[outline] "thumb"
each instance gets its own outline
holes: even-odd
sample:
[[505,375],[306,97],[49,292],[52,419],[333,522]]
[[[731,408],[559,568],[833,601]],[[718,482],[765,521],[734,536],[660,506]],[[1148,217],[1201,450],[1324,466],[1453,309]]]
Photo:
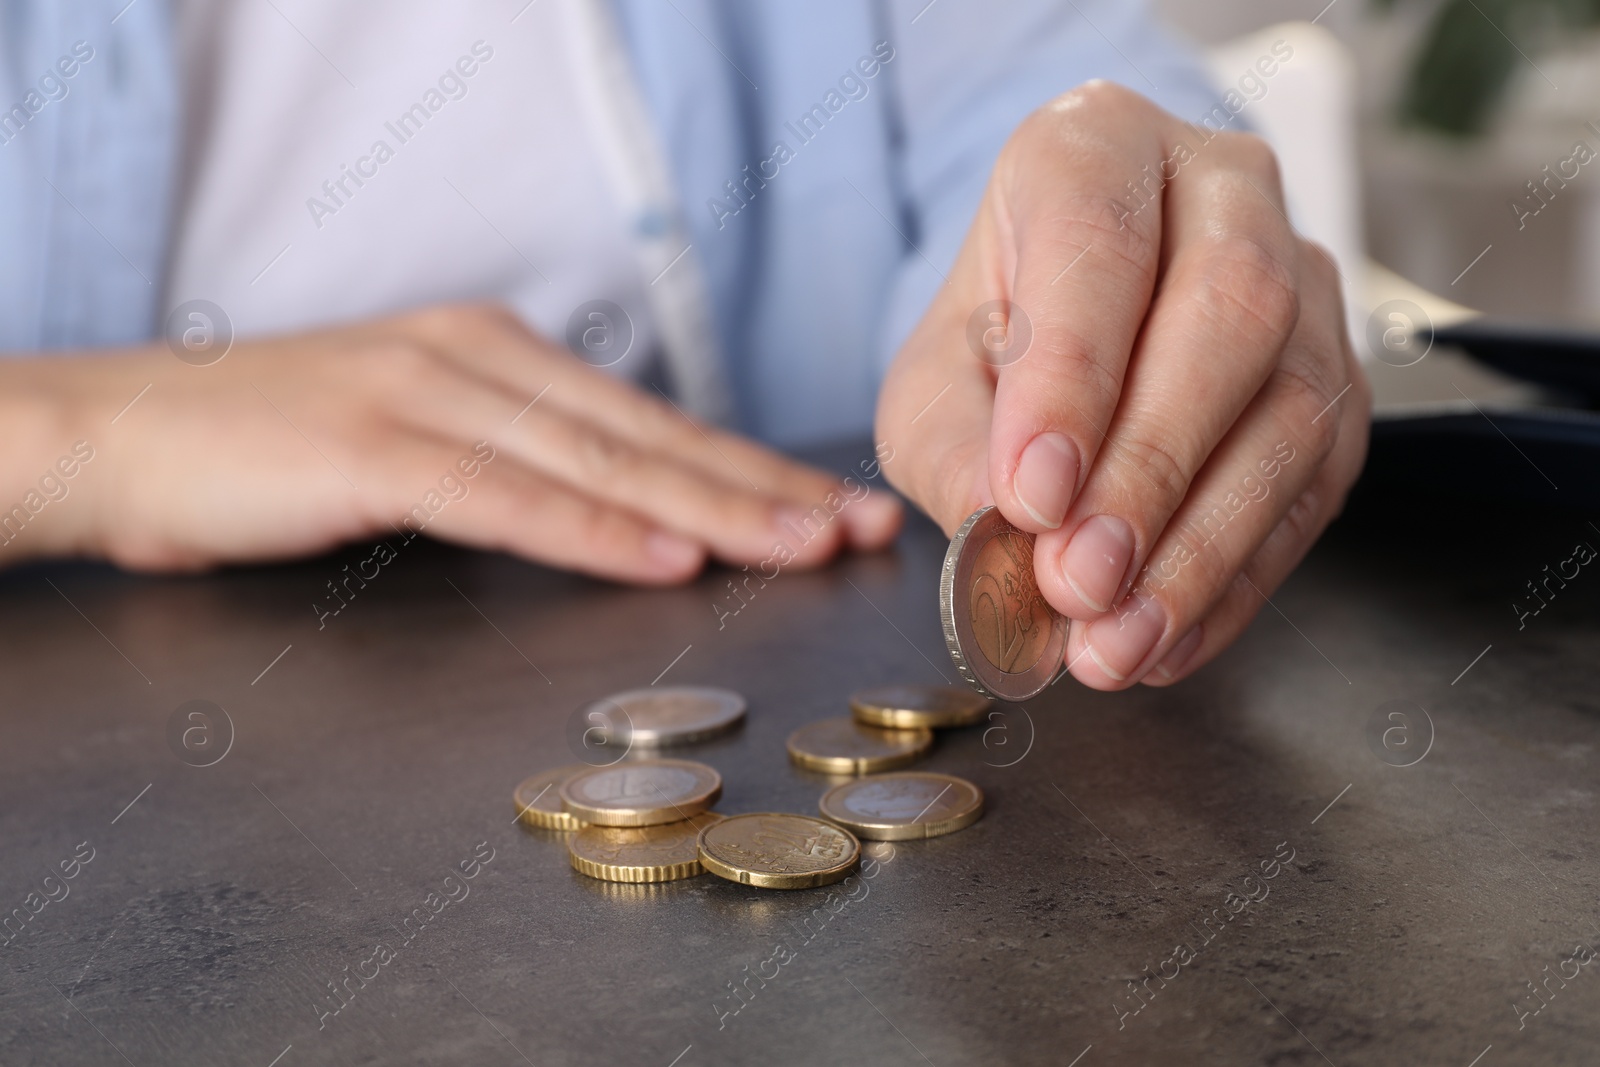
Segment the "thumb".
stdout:
[[988,452],[995,383],[988,365],[968,348],[967,327],[975,309],[962,307],[958,287],[946,287],[897,356],[880,391],[876,422],[878,448],[886,475],[897,490],[913,501],[950,535],[974,510],[994,503],[989,487]]

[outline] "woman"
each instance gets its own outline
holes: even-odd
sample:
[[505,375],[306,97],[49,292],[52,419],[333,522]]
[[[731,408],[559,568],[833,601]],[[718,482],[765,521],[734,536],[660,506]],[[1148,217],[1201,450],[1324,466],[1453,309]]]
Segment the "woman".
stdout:
[[[1369,397],[1345,336],[1336,271],[1289,228],[1272,153],[1237,125],[1188,60],[1127,1],[751,4],[722,0],[511,0],[443,5],[417,0],[121,0],[65,5],[7,4],[0,146],[0,308],[1,501],[14,500],[1,549],[11,559],[75,553],[160,571],[306,554],[422,521],[430,534],[624,581],[683,582],[712,557],[738,566],[771,558],[775,540],[831,497],[842,506],[791,554],[797,567],[889,542],[900,516],[888,493],[854,492],[772,450],[874,430],[883,473],[948,531],[990,502],[1036,539],[1033,564],[1044,597],[1074,622],[1066,656],[1079,680],[1103,690],[1180,679],[1230,643],[1336,513],[1364,458]],[[476,455],[471,493],[453,501],[432,487],[463,472]]]

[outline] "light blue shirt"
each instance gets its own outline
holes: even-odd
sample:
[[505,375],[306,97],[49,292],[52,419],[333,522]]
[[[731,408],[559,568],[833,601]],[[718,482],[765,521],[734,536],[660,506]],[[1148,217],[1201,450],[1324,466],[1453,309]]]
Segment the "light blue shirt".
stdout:
[[[944,283],[1004,140],[1030,110],[1088,79],[1106,78],[1138,90],[1181,117],[1198,118],[1215,99],[1196,61],[1161,32],[1135,0],[812,0],[803,4],[733,0],[615,0],[626,45],[670,165],[684,217],[711,289],[714,316],[742,431],[788,446],[863,434],[870,428],[878,385],[893,354]],[[180,111],[171,9],[159,0],[7,0],[0,10],[0,258],[0,350],[18,353],[143,342],[159,334],[177,174]]]

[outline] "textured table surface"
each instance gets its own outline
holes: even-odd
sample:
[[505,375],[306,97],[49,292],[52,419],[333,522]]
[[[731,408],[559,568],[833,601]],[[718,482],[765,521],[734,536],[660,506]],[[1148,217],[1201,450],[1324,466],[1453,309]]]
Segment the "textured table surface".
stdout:
[[[0,576],[0,905],[10,917],[0,955],[0,1064],[563,1064],[936,1063],[1592,1064],[1600,1026],[1596,820],[1600,566],[1582,566],[1537,615],[1528,589],[1600,535],[1580,517],[1365,502],[1324,542],[1229,654],[1177,688],[1098,695],[1068,681],[981,727],[943,735],[922,767],[968,776],[988,793],[988,814],[968,831],[878,849],[871,875],[835,891],[763,892],[706,877],[659,887],[611,887],[572,872],[560,838],[514,826],[511,788],[532,771],[569,761],[569,716],[583,700],[656,681],[733,686],[751,700],[740,732],[677,752],[716,765],[727,781],[720,811],[813,810],[827,780],[787,765],[782,742],[797,725],[844,711],[853,687],[954,677],[935,619],[941,535],[915,523],[894,551],[809,575],[783,573],[717,626],[728,571],[664,593],[615,588],[495,557],[410,545],[320,630],[311,604],[367,550],[299,565],[172,580],[73,566],[22,569]],[[226,709],[186,751],[170,720],[191,699]]]

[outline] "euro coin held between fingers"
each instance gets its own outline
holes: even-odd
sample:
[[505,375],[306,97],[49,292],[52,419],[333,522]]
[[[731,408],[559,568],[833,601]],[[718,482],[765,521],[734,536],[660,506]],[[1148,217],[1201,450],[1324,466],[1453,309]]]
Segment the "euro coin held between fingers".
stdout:
[[642,883],[666,882],[697,876],[704,872],[699,858],[698,835],[702,829],[723,819],[718,813],[705,812],[684,821],[641,827],[586,826],[568,840],[568,849],[572,867],[586,876],[611,882]]
[[892,685],[865,689],[852,694],[849,701],[853,716],[858,722],[871,726],[901,729],[923,727],[933,729],[961,727],[981,722],[993,703],[991,699],[968,688],[956,686],[920,685]]
[[925,728],[889,730],[863,725],[850,718],[834,718],[811,723],[792,733],[786,744],[792,762],[808,769],[835,774],[865,774],[901,767],[913,762],[928,750],[933,740],[933,733]]
[[705,870],[725,879],[762,888],[797,889],[828,885],[846,878],[859,867],[861,848],[859,841],[848,831],[826,820],[794,814],[761,813],[732,816],[702,829],[699,835],[700,859]]
[[1014,528],[993,506],[971,514],[952,539],[941,570],[940,613],[947,648],[962,678],[982,693],[1014,702],[1028,699],[1045,690],[1062,667],[1068,634],[1068,621],[1049,605],[1036,584],[1033,562],[1034,536]]
[[902,772],[865,777],[830,789],[820,800],[820,813],[865,840],[903,840],[935,837],[962,829],[978,820],[983,810],[983,794],[976,785],[954,776],[928,772]]
[[716,770],[704,764],[687,760],[663,759],[625,762],[586,771],[564,782],[559,789],[564,810],[586,823],[605,826],[647,826],[686,820],[710,808],[720,795],[723,781]]
[[564,809],[559,791],[562,784],[574,776],[592,769],[588,764],[574,764],[547,770],[526,779],[517,786],[513,795],[520,821],[527,826],[545,829],[568,831],[579,830],[584,823]]
[[[587,705],[583,711],[599,713],[591,721],[609,723],[618,719],[629,724],[629,738],[634,745],[652,747],[686,744],[706,739],[734,727],[744,718],[747,704],[741,694],[721,688],[694,686],[668,687],[637,689],[615,694]],[[601,726],[599,732],[609,741],[612,732]]]

